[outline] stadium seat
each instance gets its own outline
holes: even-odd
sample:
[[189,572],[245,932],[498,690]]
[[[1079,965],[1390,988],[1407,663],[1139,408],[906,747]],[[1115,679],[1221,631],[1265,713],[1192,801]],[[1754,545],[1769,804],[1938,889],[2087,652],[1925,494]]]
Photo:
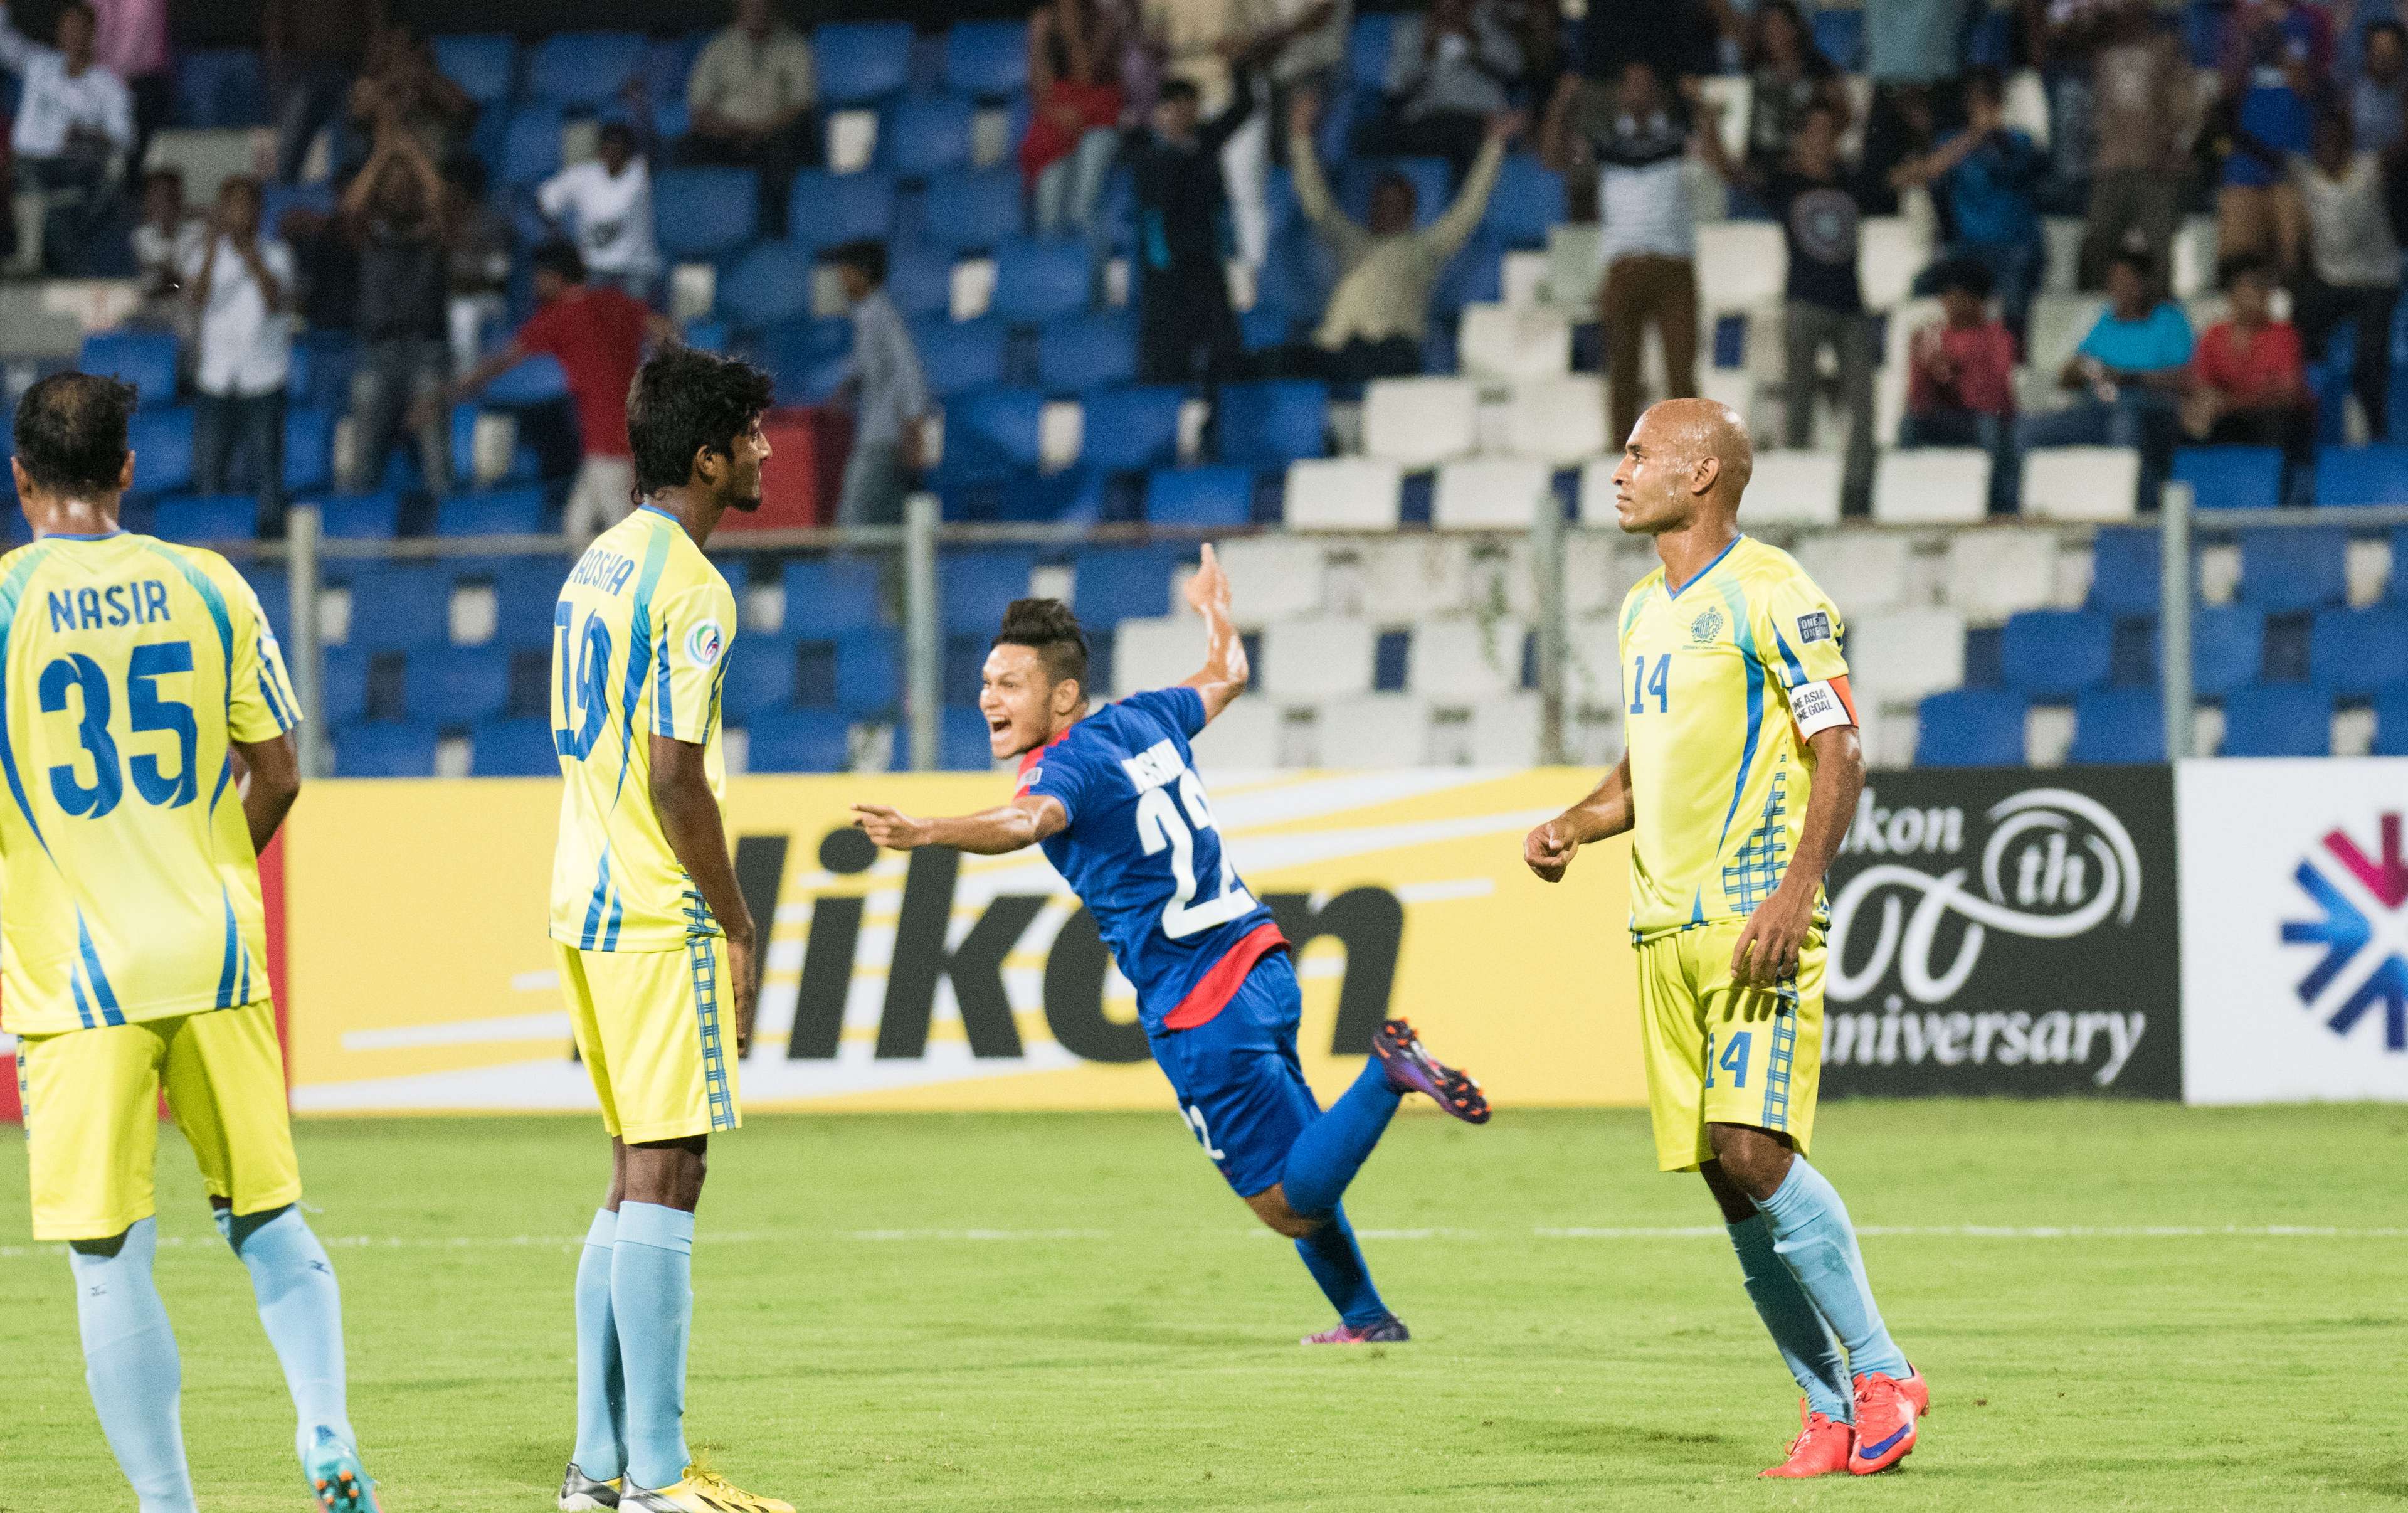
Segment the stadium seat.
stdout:
[[1407,690],[1432,700],[1454,703],[1501,697],[1523,687],[1525,627],[1519,620],[1450,616],[1418,621],[1413,627],[1408,654]]
[[[1134,316],[1125,310],[1077,310],[1048,321],[1038,337],[1039,381],[1050,393],[1064,394],[1130,383],[1135,379],[1136,324]],[[1091,433],[1095,427],[1092,408],[1087,422]]]
[[[1947,540],[1943,569],[1944,599],[1974,623],[1996,622],[2020,611],[2047,607],[2055,594],[2058,548],[2054,531],[2004,526],[1951,533]],[[1757,477],[1762,478],[1765,456],[1759,454]]]
[[2093,575],[2087,599],[2088,607],[2120,614],[2156,613],[2161,597],[2161,546],[2156,526],[2101,528],[2093,538]]
[[1757,453],[1748,493],[1750,515],[1756,520],[1836,526],[1840,523],[1843,458],[1836,452],[1770,450]]
[[[1088,468],[1114,471],[1148,470],[1173,466],[1177,459],[1181,414],[1185,403],[1185,392],[1172,385],[1104,388],[1087,392],[1082,397],[1083,422],[1081,462]],[[1040,371],[1046,366],[1040,350]]]
[[2033,610],[2018,613],[2006,620],[2001,638],[2000,656],[2005,684],[2035,698],[2067,698],[2105,684],[2108,680],[2114,627],[2111,616],[2097,611]]
[[1021,549],[992,548],[949,552],[939,556],[938,582],[942,627],[948,634],[992,635],[1010,602],[1028,596],[1036,554]]
[[557,777],[560,770],[554,736],[549,717],[519,717],[489,720],[472,728],[471,774],[480,777]]
[[2385,690],[2375,699],[2376,731],[2371,755],[2388,756],[2408,756],[2408,684],[2400,684]]
[[2265,623],[2263,612],[2243,605],[2195,607],[2191,623],[2193,694],[2199,698],[2220,698],[2235,689],[2258,683],[2261,673]]
[[518,47],[515,37],[500,34],[474,34],[435,36],[430,43],[437,69],[481,108],[496,106],[509,98],[514,83]]
[[368,700],[369,657],[366,650],[347,645],[326,645],[322,650],[322,667],[323,711],[322,718],[327,727],[339,729],[346,723],[365,718]]
[[1085,241],[1073,238],[1022,238],[1002,244],[995,252],[996,276],[990,311],[1016,323],[1039,323],[1085,309],[1090,296],[1091,265]]
[[[1512,380],[1541,380],[1568,375],[1571,366],[1571,324],[1565,312],[1549,307],[1481,303],[1466,307],[1458,322],[1456,356],[1461,372],[1469,377]],[[1602,429],[1602,409],[1597,428]]]
[[1300,459],[1289,467],[1286,476],[1284,523],[1294,530],[1391,531],[1398,525],[1402,471],[1396,464],[1364,456]]
[[1860,8],[1829,8],[1818,7],[1810,17],[1813,48],[1840,70],[1853,72],[1861,67],[1864,54],[1864,32],[1866,18]]
[[135,469],[132,494],[151,497],[188,487],[192,481],[194,460],[192,411],[182,408],[138,410],[129,420],[127,440],[134,454]]
[[2078,521],[2129,520],[2135,512],[2140,476],[2140,454],[2130,448],[2086,447],[2034,447],[2024,454],[2020,510],[2028,518]]
[[371,560],[351,566],[348,579],[351,607],[346,645],[368,650],[410,648],[447,641],[452,581],[444,569],[420,563],[380,564]]
[[762,712],[789,708],[795,704],[798,641],[783,630],[769,637],[747,637],[738,654],[728,658],[722,684],[722,703],[724,720],[730,725],[748,726]]
[[1900,216],[1868,216],[1860,223],[1858,265],[1862,295],[1869,310],[1890,310],[1911,299],[1914,279],[1933,261],[1929,234],[1915,218]]
[[525,105],[511,114],[502,135],[498,162],[492,165],[502,187],[528,187],[560,171],[563,159],[563,115],[557,108],[546,105]]
[[1261,638],[1261,664],[1255,675],[1265,696],[1283,701],[1308,701],[1371,692],[1378,627],[1369,620],[1326,615],[1279,620],[1267,625]]
[[993,21],[989,22],[956,22],[949,28],[944,40],[944,69],[946,85],[953,91],[983,97],[1016,96],[1028,89],[1027,26],[1022,22]]
[[2328,690],[2303,684],[2261,684],[2235,690],[2224,698],[2225,733],[2219,755],[2227,756],[2322,756],[2330,755],[2332,699]]
[[1316,765],[1340,771],[1373,771],[1423,766],[1429,763],[1431,712],[1427,702],[1417,697],[1391,691],[1361,694],[1332,699],[1321,705],[1315,726],[1318,744]]
[[613,101],[643,70],[646,50],[645,37],[633,32],[570,32],[551,36],[534,45],[528,59],[525,82],[527,98],[558,106],[590,108]]
[[2272,612],[2315,610],[2343,604],[2346,598],[2347,532],[2344,528],[2309,526],[2252,529],[2241,532],[2240,599]]
[[662,169],[652,180],[653,212],[656,237],[662,252],[672,260],[708,260],[732,252],[753,238],[758,225],[758,190],[756,177],[751,170],[732,167],[680,167]]
[[175,57],[176,120],[184,126],[207,129],[247,128],[269,124],[271,104],[258,50],[247,47],[187,50]]
[[749,738],[747,768],[754,772],[830,772],[845,771],[850,761],[850,718],[840,712],[823,710],[779,709],[757,713],[745,726]]
[[492,641],[519,651],[552,647],[556,634],[555,610],[569,565],[560,556],[546,555],[490,559],[490,580],[494,598],[494,627]]
[[340,727],[335,733],[335,776],[345,778],[422,778],[433,776],[438,735],[433,725],[406,721],[359,721]]
[[556,359],[547,353],[535,353],[487,383],[482,397],[485,405],[501,408],[534,406],[560,401],[567,397],[566,375]]
[[957,251],[1002,246],[1023,236],[1023,186],[1018,173],[1009,168],[954,170],[933,177],[922,200],[922,238],[928,245]]
[[2408,504],[2408,444],[2393,443],[2352,447],[2328,446],[2318,449],[2315,498],[2317,506],[2386,505]]
[[993,315],[961,323],[925,317],[911,323],[912,340],[917,348],[927,385],[937,399],[947,399],[969,390],[996,385],[1003,381],[1007,332],[1003,322]]
[[1964,679],[1965,635],[1961,616],[1947,609],[1915,608],[1857,616],[1848,627],[1847,652],[1852,679],[1877,699],[1902,702],[1961,684]]
[[1385,12],[1356,13],[1350,30],[1347,47],[1347,78],[1354,90],[1377,92],[1384,88],[1397,17]]
[[912,31],[905,22],[824,24],[815,28],[811,38],[823,102],[834,106],[853,106],[873,102],[904,89],[910,80]]
[[1608,450],[1606,396],[1603,381],[1589,375],[1568,376],[1526,380],[1513,385],[1507,411],[1507,450],[1517,455],[1535,457],[1559,467],[1570,467]]
[[[991,749],[990,735],[984,715],[974,706],[948,705],[940,712],[940,770],[951,771],[991,771],[996,764]],[[896,726],[895,749],[898,765],[908,762],[910,755],[908,726]]]
[[2022,766],[2025,760],[2025,721],[2028,706],[2022,694],[2006,690],[1961,688],[1931,694],[1920,699],[1914,765],[1926,768],[1951,767]]
[[[888,718],[900,707],[905,693],[901,633],[888,627],[862,626],[835,638],[833,705],[858,718]],[[797,685],[797,699],[809,707],[819,707],[816,691]]]
[[1374,381],[1366,387],[1362,416],[1364,451],[1367,455],[1394,463],[1408,470],[1430,468],[1454,457],[1469,454],[1477,449],[1478,386],[1472,380],[1434,377]]
[[2371,699],[2394,684],[2408,684],[2408,609],[2389,607],[2362,611],[2326,609],[2315,614],[2310,641],[2310,680],[2313,684],[2345,699]]
[[996,482],[1017,473],[1037,470],[1040,465],[1039,428],[1045,399],[1041,390],[999,385],[965,394],[945,406],[943,450],[938,471],[940,481],[956,483]]
[[886,293],[906,317],[947,312],[951,307],[953,260],[950,253],[917,245],[909,245],[891,250]]
[[169,541],[192,544],[255,539],[258,500],[254,495],[186,497],[161,500],[154,511],[150,533]]
[[2163,704],[2158,691],[2151,687],[2088,690],[2076,699],[2074,709],[2074,735],[2066,759],[2073,764],[2154,764],[2166,760]]
[[1786,261],[1782,228],[1769,222],[1730,221],[1698,225],[1697,240],[1697,277],[1705,313],[1741,313],[1759,306],[1778,303],[1783,296]]
[[1117,697],[1173,684],[1194,672],[1198,660],[1199,624],[1191,613],[1154,617],[1133,617],[1121,620],[1111,632],[1111,654],[1109,658],[1112,690]]
[[860,627],[888,623],[880,566],[875,560],[853,556],[796,557],[785,563],[782,573],[785,606],[781,633],[795,640],[834,635]]
[[1082,548],[1073,558],[1073,606],[1081,621],[1098,640],[1125,618],[1163,616],[1172,612],[1172,579],[1191,555],[1174,547],[1147,545]]
[[177,391],[180,344],[174,335],[163,332],[118,331],[96,333],[83,339],[77,365],[81,371],[118,378],[136,388],[139,408],[173,404]]
[[1510,247],[1544,247],[1552,228],[1567,219],[1563,176],[1547,168],[1534,153],[1516,152],[1506,155],[1481,223],[1483,231]]
[[[1794,555],[1809,575],[1842,610],[1851,626],[1863,616],[1899,608],[1908,601],[1914,555],[1909,539],[1899,532],[1850,531],[1806,535],[1794,545]],[[1974,611],[1960,607],[1960,612],[1972,618]],[[1618,599],[1610,608],[1619,610]]]
[[546,533],[546,501],[540,488],[523,487],[459,495],[442,501],[437,508],[434,534],[443,537],[538,535]]
[[2172,478],[2192,487],[2195,507],[2204,510],[2231,509],[2270,510],[2281,506],[2283,454],[2277,447],[2218,446],[2180,448],[2174,453]]
[[347,540],[391,540],[398,531],[399,497],[389,491],[370,494],[329,497],[313,501],[321,511],[321,533],[327,538]]
[[813,260],[809,252],[790,242],[765,241],[752,247],[719,281],[716,292],[717,310],[738,328],[756,330],[781,322],[808,319],[812,313]]
[[906,178],[923,178],[969,166],[974,106],[968,99],[955,95],[914,95],[898,100],[886,109],[878,133],[878,151],[882,166]]
[[510,692],[509,649],[496,645],[467,647],[434,645],[413,649],[408,660],[405,685],[405,708],[409,718],[445,727],[472,725],[501,716],[508,708]]
[[[843,377],[845,363],[851,352],[853,330],[851,319],[841,316],[820,319],[798,313],[765,324],[746,342],[738,343],[775,377],[778,404],[817,404],[833,392]],[[765,272],[760,286],[767,297],[786,298],[795,289]]]
[[1560,508],[1551,488],[1551,471],[1545,463],[1520,457],[1480,456],[1449,461],[1438,470],[1431,516],[1433,526],[1441,529],[1495,529],[1524,530],[1530,527],[1543,499],[1550,507]]
[[1152,524],[1198,528],[1245,526],[1252,519],[1254,475],[1250,468],[1222,466],[1183,468],[1163,468],[1154,470],[1148,478],[1143,505],[1146,520]]
[[1991,455],[1979,448],[1918,448],[1885,452],[1877,461],[1871,506],[1872,518],[1883,524],[1976,524],[1986,518],[1991,469]]
[[331,486],[334,471],[334,441],[337,412],[327,405],[296,405],[287,410],[284,424],[283,462],[283,484],[288,491],[308,491]]
[[839,175],[818,169],[803,169],[795,176],[788,193],[789,236],[799,245],[823,249],[859,239],[885,239],[893,234],[896,213],[896,188],[892,175],[871,169]]

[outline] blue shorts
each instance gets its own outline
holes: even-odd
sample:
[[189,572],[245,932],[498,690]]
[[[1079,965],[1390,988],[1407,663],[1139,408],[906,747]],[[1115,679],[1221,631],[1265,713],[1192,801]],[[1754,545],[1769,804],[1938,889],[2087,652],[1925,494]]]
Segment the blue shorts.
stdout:
[[1201,1026],[1151,1036],[1153,1055],[1169,1081],[1184,1119],[1232,1189],[1248,1199],[1280,1183],[1290,1149],[1300,1133],[1320,1116],[1320,1108],[1301,1071],[1296,1048],[1301,998],[1291,961],[1285,952],[1273,952],[1257,961],[1224,1010]]

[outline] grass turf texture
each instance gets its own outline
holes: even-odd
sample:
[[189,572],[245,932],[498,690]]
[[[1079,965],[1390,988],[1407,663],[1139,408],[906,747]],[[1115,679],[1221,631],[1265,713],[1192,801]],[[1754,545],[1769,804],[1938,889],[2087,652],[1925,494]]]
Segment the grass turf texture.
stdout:
[[[716,1143],[699,1233],[689,1432],[738,1483],[810,1506],[929,1509],[1553,1507],[2234,1508],[2394,1505],[2408,1498],[2408,1445],[2396,1401],[2408,1329],[2400,1232],[2408,1174],[2367,1155],[2408,1136],[2408,1109],[2356,1106],[2219,1111],[2126,1104],[1840,1103],[1823,1111],[1821,1159],[1864,1226],[2339,1226],[2344,1234],[1868,1235],[1864,1248],[1895,1333],[1934,1383],[1934,1414],[1918,1454],[1890,1477],[1758,1483],[1795,1427],[1795,1392],[1752,1312],[1701,1184],[1656,1174],[1639,1112],[1504,1113],[1486,1130],[1404,1117],[1350,1196],[1377,1277],[1417,1337],[1396,1347],[1304,1350],[1295,1341],[1331,1318],[1287,1245],[1258,1228],[1221,1186],[1174,1116],[761,1117]],[[303,1169],[344,1285],[354,1418],[392,1513],[549,1507],[572,1434],[571,1274],[607,1158],[588,1118],[304,1123]],[[184,1148],[163,1141],[161,1284],[182,1344],[186,1434],[203,1506],[212,1513],[302,1509],[287,1400],[239,1267],[214,1237]],[[64,1259],[27,1244],[21,1146],[6,1143],[0,1183],[0,1355],[8,1377],[0,1513],[131,1506],[87,1402]],[[1697,1233],[1566,1236],[1544,1230],[1660,1228]]]

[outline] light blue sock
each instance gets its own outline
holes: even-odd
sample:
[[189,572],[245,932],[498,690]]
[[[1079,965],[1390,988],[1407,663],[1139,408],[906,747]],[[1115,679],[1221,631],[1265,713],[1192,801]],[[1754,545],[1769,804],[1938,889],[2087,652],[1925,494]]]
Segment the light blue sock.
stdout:
[[1330,1213],[1383,1135],[1403,1097],[1389,1081],[1381,1059],[1372,1056],[1345,1093],[1297,1137],[1283,1166],[1282,1188],[1291,1210],[1310,1218]]
[[625,1477],[633,1485],[652,1491],[681,1480],[690,1459],[682,1433],[683,1400],[692,1311],[691,1250],[695,1220],[693,1214],[653,1203],[622,1203],[612,1252],[611,1307],[625,1375]]
[[1842,1423],[1851,1422],[1851,1382],[1839,1346],[1788,1266],[1776,1254],[1773,1235],[1761,1215],[1726,1226],[1742,1266],[1746,1291],[1813,1410]]
[[1346,1325],[1360,1329],[1381,1322],[1390,1315],[1376,1290],[1341,1205],[1333,1211],[1330,1221],[1312,1233],[1294,1241],[1297,1251]]
[[1911,1368],[1892,1340],[1873,1299],[1853,1226],[1843,1202],[1829,1182],[1801,1157],[1792,1160],[1789,1174],[1771,1197],[1756,1203],[1772,1232],[1775,1250],[1848,1354],[1848,1370],[1856,1375],[1874,1373],[1903,1378]]
[[586,1239],[577,1273],[575,1290],[577,1360],[577,1437],[572,1458],[585,1476],[604,1482],[619,1477],[624,1470],[624,1429],[625,1397],[620,1347],[612,1314],[613,1254],[619,1217],[609,1209],[597,1210]]
[[140,1513],[196,1513],[180,1430],[180,1362],[171,1326],[151,1275],[156,1246],[156,1219],[146,1218],[129,1228],[113,1255],[71,1246],[69,1253],[90,1391],[111,1451],[136,1493]]
[[328,1255],[296,1206],[289,1205],[270,1212],[238,1217],[222,1208],[215,1213],[219,1228],[250,1273],[261,1320],[283,1370],[297,1416],[296,1450],[307,1465],[319,1428],[330,1429],[348,1446],[357,1444],[347,1412],[344,1351],[339,1289]]

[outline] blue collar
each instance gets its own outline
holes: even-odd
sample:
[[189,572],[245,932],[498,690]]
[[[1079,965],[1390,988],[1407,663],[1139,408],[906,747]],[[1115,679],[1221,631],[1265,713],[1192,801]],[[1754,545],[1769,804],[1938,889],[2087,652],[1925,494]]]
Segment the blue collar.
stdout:
[[37,540],[63,541],[93,541],[108,540],[126,533],[121,527],[110,531],[98,533],[51,533],[40,536]]
[[653,504],[648,502],[638,506],[638,512],[649,512],[668,520],[673,524],[682,525],[674,514]]
[[1669,598],[1677,598],[1680,593],[1707,576],[1742,541],[1747,539],[1742,532],[1702,569],[1676,588],[1671,586],[1668,578],[1666,585]]

